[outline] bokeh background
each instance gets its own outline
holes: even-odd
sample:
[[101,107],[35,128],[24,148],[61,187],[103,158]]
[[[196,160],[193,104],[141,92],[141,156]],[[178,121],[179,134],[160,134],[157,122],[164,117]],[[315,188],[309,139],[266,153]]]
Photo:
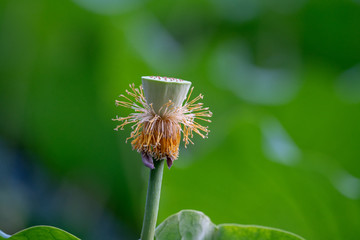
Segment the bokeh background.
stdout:
[[140,156],[125,141],[131,130],[113,131],[117,123],[110,120],[117,115],[127,115],[129,111],[115,107],[114,100],[132,83],[141,85],[141,76],[156,75],[182,78],[193,82],[194,94],[204,93],[204,102],[214,112],[209,139],[194,138],[195,145],[180,150],[180,157],[170,170],[165,169],[159,216],[159,222],[182,209],[197,209],[210,216],[214,223],[236,223],[264,225],[288,230],[310,239],[337,239],[356,240],[360,238],[360,0],[237,0],[190,0],[176,1],[154,0],[15,0],[1,0],[0,5],[0,229],[10,234],[32,225],[45,224],[60,227],[84,239],[138,239],[141,228],[149,170],[142,165]]

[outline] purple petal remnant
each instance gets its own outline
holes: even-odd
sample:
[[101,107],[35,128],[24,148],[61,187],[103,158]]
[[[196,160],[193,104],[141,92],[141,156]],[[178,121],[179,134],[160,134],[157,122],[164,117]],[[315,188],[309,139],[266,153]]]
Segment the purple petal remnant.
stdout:
[[173,159],[169,157],[166,158],[168,167],[170,169],[173,163]]
[[141,155],[142,155],[142,160],[145,166],[151,169],[152,169],[156,168],[154,166],[153,158],[149,155],[148,154],[143,152]]

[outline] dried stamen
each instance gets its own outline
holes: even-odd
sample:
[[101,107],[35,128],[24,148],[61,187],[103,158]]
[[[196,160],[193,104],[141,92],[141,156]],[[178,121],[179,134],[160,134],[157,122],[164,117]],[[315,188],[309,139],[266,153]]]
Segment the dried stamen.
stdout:
[[[169,169],[174,161],[178,158],[179,152],[179,146],[182,132],[185,147],[190,143],[194,143],[190,140],[194,132],[204,138],[206,138],[209,132],[208,127],[203,126],[196,122],[195,119],[211,122],[203,117],[211,117],[212,115],[208,108],[203,108],[203,103],[195,103],[204,97],[201,94],[190,101],[190,97],[194,88],[191,88],[190,92],[183,106],[175,106],[172,100],[163,105],[158,111],[161,115],[155,112],[151,104],[149,105],[145,99],[142,86],[136,89],[133,83],[130,87],[131,91],[125,90],[129,97],[120,94],[120,98],[126,99],[121,101],[117,100],[115,102],[116,105],[132,109],[135,111],[126,117],[117,117],[112,120],[123,122],[114,129],[117,130],[123,130],[125,125],[132,124],[132,131],[130,137],[125,140],[133,139],[131,143],[134,149],[141,153],[144,164],[149,168],[153,168],[153,163],[152,158],[158,160],[166,158]],[[177,81],[178,79],[167,78],[164,80],[173,81]]]

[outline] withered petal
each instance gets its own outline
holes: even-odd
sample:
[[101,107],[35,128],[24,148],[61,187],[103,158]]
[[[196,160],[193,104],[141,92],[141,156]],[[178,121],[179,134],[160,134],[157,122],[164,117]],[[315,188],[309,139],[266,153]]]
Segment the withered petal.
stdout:
[[153,158],[149,155],[148,154],[143,152],[141,155],[142,157],[142,161],[146,167],[151,168],[149,169],[153,169],[155,168],[154,165]]
[[166,158],[168,167],[170,169],[173,163],[173,159],[169,157]]

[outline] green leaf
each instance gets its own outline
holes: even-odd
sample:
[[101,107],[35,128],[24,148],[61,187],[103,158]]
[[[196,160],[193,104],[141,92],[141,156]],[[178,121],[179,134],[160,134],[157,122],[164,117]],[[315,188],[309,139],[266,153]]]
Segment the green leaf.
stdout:
[[216,228],[215,224],[213,224],[209,218],[201,212],[192,210],[183,210],[169,217],[162,223],[158,226],[155,233],[156,239],[160,240],[164,239],[183,240],[199,239],[204,240],[209,240],[211,239]]
[[217,240],[224,239],[232,239],[236,238],[238,240],[296,240],[303,240],[303,238],[292,233],[288,232],[278,229],[266,227],[250,225],[230,224],[222,224],[218,225],[216,233],[213,238]]
[[259,226],[232,224],[221,224],[216,226],[206,215],[201,212],[192,210],[183,210],[169,217],[157,227],[155,234],[157,240],[165,240],[169,239],[178,240],[249,240],[304,240],[303,238],[292,233],[277,229]]
[[0,235],[0,240],[4,239],[13,240],[78,240],[80,239],[67,232],[57,228],[49,226],[36,226],[21,231],[9,237],[10,238],[5,238]]

